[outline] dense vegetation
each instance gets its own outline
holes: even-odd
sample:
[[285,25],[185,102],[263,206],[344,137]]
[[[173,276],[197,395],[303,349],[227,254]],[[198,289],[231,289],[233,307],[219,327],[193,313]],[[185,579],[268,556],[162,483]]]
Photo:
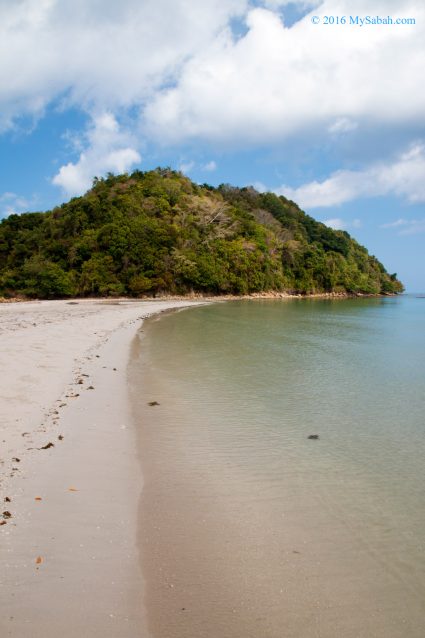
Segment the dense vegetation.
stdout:
[[48,212],[11,215],[0,223],[0,295],[12,296],[19,295],[42,298],[96,295],[151,295],[159,293],[187,293],[193,291],[219,294],[277,290],[302,293],[333,292],[384,294],[403,291],[395,275],[389,275],[380,262],[343,231],[335,231],[305,214],[294,202],[270,193],[261,194],[250,188],[198,186],[181,174],[167,169],[95,179],[92,189],[85,194]]

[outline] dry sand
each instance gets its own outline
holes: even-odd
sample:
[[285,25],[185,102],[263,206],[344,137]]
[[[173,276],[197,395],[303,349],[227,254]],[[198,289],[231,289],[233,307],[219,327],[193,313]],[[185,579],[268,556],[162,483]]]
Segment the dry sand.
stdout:
[[203,302],[173,301],[150,302],[81,300],[77,302],[55,301],[0,304],[0,347],[1,375],[0,400],[0,497],[0,576],[0,636],[19,638],[140,638],[147,636],[143,600],[143,581],[136,538],[139,500],[142,488],[142,478],[136,443],[137,438],[128,403],[127,365],[132,340],[143,319],[157,312]]

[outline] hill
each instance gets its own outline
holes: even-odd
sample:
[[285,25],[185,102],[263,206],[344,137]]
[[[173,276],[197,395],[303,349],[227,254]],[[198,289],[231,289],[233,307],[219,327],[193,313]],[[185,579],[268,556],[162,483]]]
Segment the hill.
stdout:
[[401,292],[403,288],[395,274],[389,275],[382,264],[345,232],[333,230],[304,213],[294,202],[270,193],[261,194],[251,188],[198,186],[181,174],[167,168],[148,172],[135,171],[130,175],[109,176],[104,179],[95,179],[93,186],[86,194],[47,212],[11,215],[0,223],[0,295],[45,298],[76,296],[130,295],[135,296],[196,291],[214,294],[239,294],[276,290],[304,294],[326,292],[361,294],[388,294]]

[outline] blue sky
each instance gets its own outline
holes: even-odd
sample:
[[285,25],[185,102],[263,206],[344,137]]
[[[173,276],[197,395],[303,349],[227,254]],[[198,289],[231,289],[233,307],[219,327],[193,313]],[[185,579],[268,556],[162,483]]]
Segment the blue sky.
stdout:
[[[86,191],[95,175],[166,166],[180,169],[198,183],[252,185],[290,197],[314,217],[336,228],[344,228],[381,260],[390,272],[397,272],[409,291],[425,290],[425,207],[425,92],[422,79],[425,66],[425,6],[418,0],[356,0],[355,11],[349,0],[255,0],[120,0],[12,0],[0,0],[0,216],[32,210],[44,210]],[[347,24],[350,16],[413,19],[415,24],[371,24],[361,27]],[[326,17],[346,17],[346,24],[325,25]]]

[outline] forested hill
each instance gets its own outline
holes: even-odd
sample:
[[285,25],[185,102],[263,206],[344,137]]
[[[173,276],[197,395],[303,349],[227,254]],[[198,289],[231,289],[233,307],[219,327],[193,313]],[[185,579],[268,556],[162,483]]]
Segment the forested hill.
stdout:
[[0,223],[0,296],[22,295],[39,298],[104,295],[151,295],[161,293],[187,293],[193,291],[217,294],[231,293],[236,294],[273,290],[299,293],[340,292],[378,294],[400,293],[403,289],[395,274],[389,276],[383,265],[345,232],[333,230],[304,213],[294,202],[270,193],[261,194],[250,188],[198,186],[181,174],[167,169],[96,179],[91,190],[84,195],[48,212],[12,215]]

